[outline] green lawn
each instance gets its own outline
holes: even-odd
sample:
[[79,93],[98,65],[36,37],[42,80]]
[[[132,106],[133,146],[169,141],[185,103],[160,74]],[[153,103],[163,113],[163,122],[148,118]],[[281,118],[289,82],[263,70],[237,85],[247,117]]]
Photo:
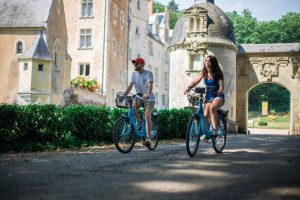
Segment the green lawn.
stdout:
[[[250,128],[257,128],[276,129],[289,129],[290,127],[290,114],[288,113],[280,113],[273,115],[266,116],[262,116],[260,112],[249,112],[248,115],[248,126]],[[264,121],[267,122],[267,126],[261,126],[257,123],[260,121]],[[249,123],[250,122],[251,122],[252,119],[254,123]]]

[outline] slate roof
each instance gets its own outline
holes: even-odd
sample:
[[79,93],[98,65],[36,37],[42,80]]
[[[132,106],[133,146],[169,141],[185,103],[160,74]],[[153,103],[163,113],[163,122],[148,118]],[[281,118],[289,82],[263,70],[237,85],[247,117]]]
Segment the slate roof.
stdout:
[[51,60],[47,46],[44,39],[42,35],[40,35],[40,36],[32,45],[20,58],[21,59],[36,59],[47,60]]
[[44,27],[44,23],[48,21],[48,17],[50,13],[51,7],[54,0],[0,0],[0,28],[4,28],[27,27]]
[[238,50],[238,54],[255,53],[279,53],[286,52],[284,53],[291,52],[300,52],[300,43],[278,43],[276,44],[242,44],[238,46],[239,52]]

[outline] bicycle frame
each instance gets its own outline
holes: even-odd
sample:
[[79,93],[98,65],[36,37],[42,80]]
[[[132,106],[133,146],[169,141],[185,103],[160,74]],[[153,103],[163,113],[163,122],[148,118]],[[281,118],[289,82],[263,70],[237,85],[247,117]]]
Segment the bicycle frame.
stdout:
[[203,101],[203,94],[200,94],[200,102],[198,107],[197,112],[193,113],[198,117],[199,117],[200,121],[200,126],[199,126],[197,131],[197,135],[200,135],[201,131],[201,127],[203,132],[204,133],[206,138],[209,139],[211,139],[211,131],[206,129],[206,125],[204,116]]
[[136,117],[135,117],[132,105],[128,110],[128,113],[126,117],[126,115],[122,115],[122,117],[126,118],[126,119],[131,121],[129,122],[133,125],[135,134],[139,137],[142,138],[146,137],[146,135],[145,122],[144,117],[141,116],[141,118],[142,130],[140,131],[138,130]]

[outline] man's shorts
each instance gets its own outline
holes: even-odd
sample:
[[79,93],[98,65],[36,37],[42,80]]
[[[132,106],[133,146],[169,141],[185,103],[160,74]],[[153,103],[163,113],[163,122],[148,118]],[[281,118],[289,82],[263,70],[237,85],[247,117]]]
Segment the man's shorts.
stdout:
[[145,109],[146,111],[146,109],[150,111],[152,111],[155,105],[155,101],[151,101],[143,99],[142,97],[139,97],[135,100],[137,101],[137,105],[138,109],[140,107],[144,107]]

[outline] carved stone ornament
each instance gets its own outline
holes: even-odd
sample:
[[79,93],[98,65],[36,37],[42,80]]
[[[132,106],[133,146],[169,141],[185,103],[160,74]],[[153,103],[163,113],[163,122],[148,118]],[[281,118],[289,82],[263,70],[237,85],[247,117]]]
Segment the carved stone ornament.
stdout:
[[278,77],[279,75],[279,67],[287,67],[288,65],[288,57],[251,57],[249,60],[253,67],[255,68],[259,68],[260,74],[265,77],[267,77],[268,80],[272,80],[272,77]]
[[290,61],[292,65],[292,78],[299,78],[300,76],[300,57],[292,57],[290,60]]

